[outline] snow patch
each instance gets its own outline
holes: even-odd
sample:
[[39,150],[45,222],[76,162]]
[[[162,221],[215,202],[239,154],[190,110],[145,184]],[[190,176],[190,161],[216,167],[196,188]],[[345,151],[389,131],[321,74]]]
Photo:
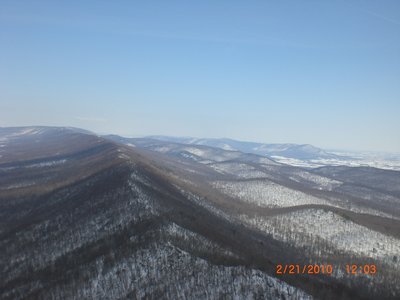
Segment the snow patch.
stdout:
[[286,207],[309,204],[330,204],[330,203],[322,199],[283,186],[267,180],[254,180],[250,181],[235,182],[231,181],[214,181],[213,186],[228,195],[246,202],[255,204],[259,206],[272,208],[277,207]]

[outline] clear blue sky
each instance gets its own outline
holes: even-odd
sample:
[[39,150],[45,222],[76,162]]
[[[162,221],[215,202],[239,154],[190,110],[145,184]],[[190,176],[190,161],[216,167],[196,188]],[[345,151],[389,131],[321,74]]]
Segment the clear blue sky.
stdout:
[[103,133],[130,135],[164,134],[203,137],[227,137],[251,141],[308,143],[327,148],[378,150],[400,152],[400,1],[314,1],[308,0],[276,1],[10,1],[0,1],[0,126],[41,125],[75,126]]

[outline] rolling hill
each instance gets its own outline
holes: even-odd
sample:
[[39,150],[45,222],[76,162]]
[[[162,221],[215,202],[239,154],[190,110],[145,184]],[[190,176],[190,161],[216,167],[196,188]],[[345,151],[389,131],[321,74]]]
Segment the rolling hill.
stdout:
[[[365,173],[375,176],[374,170],[354,168],[349,172],[326,169],[308,170],[278,163],[264,156],[214,147],[153,139],[129,139],[117,136],[101,137],[86,131],[70,128],[44,127],[22,127],[18,128],[0,128],[0,235],[1,267],[0,298],[5,299],[160,299],[229,299],[233,298],[268,299],[354,299],[395,298],[400,295],[399,285],[400,217],[397,188],[399,172],[378,174],[383,179],[390,179],[392,184],[370,184]],[[332,274],[277,274],[277,264],[328,264],[334,267]],[[379,271],[375,274],[345,274],[348,263],[375,265]]]

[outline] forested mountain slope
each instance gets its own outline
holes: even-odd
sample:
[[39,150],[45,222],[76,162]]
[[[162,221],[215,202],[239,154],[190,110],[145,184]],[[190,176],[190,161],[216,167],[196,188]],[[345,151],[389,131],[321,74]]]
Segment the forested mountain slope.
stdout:
[[[72,128],[26,127],[24,128],[0,128],[0,232],[1,270],[0,297],[4,299],[64,299],[69,298],[88,299],[197,299],[234,298],[267,299],[286,298],[293,299],[312,298],[329,299],[394,298],[398,296],[399,263],[396,256],[399,245],[397,213],[371,206],[358,195],[348,199],[338,188],[344,183],[339,179],[283,165],[262,157],[208,147],[180,150],[177,145],[172,151],[167,148],[150,149],[142,143],[127,145]],[[338,271],[330,275],[276,275],[276,264],[306,264],[311,263],[332,263]],[[380,273],[376,275],[343,275],[345,263],[377,264]],[[398,198],[393,194],[387,206]],[[320,221],[327,225],[325,229],[319,228]]]

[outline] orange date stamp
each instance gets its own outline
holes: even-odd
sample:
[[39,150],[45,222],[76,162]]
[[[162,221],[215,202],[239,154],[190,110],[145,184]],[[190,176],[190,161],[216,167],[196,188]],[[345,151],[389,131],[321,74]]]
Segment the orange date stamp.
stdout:
[[[300,274],[317,275],[321,274],[330,275],[334,272],[334,266],[331,264],[307,264],[303,265],[297,264],[277,264],[276,267],[276,275],[296,275]],[[367,275],[373,275],[377,273],[377,268],[375,264],[346,264],[343,271],[350,275],[364,274]]]

